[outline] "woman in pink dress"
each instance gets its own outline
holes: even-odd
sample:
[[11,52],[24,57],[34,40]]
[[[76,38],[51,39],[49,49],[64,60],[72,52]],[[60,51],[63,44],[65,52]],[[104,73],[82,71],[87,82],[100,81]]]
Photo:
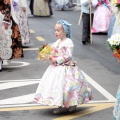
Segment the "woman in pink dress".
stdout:
[[92,33],[105,32],[109,31],[108,30],[109,24],[110,24],[111,12],[109,8],[109,0],[98,0],[98,5],[96,10],[94,14],[93,24],[92,29]]

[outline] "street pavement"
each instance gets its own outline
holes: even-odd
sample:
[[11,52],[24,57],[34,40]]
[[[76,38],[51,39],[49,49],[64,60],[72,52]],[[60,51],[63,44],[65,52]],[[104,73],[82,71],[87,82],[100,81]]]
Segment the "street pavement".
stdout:
[[[78,22],[81,11],[71,10],[62,11],[54,9],[53,10],[54,15],[50,17],[36,17],[29,15],[30,40],[30,44],[23,45],[24,53],[24,58],[18,59],[13,59],[8,61],[4,61],[3,70],[0,74],[1,74],[0,81],[0,120],[33,120],[31,119],[38,120],[108,120],[113,120],[113,109],[117,90],[120,83],[120,64],[117,63],[117,59],[112,56],[112,51],[107,47],[106,42],[107,38],[107,34],[93,34],[92,38],[93,44],[82,45],[81,41],[82,33],[82,22],[78,27]],[[74,58],[77,63],[77,65],[81,70],[85,76],[87,80],[91,85],[94,97],[94,99],[87,104],[79,105],[76,111],[72,113],[66,113],[58,115],[54,115],[53,110],[57,107],[43,106],[39,105],[33,102],[34,94],[40,81],[42,76],[50,63],[49,61],[43,61],[38,60],[38,48],[42,45],[46,43],[50,43],[56,41],[54,31],[55,33],[54,27],[56,23],[59,19],[64,19],[68,21],[72,24],[73,41],[75,46],[74,49]]]

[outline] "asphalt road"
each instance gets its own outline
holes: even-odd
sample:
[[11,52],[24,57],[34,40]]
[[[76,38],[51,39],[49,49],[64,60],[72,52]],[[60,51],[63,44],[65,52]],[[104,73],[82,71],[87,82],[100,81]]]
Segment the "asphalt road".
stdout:
[[[92,38],[93,44],[82,45],[81,40],[82,23],[78,27],[78,22],[80,11],[69,10],[65,11],[61,11],[53,9],[54,15],[50,17],[37,17],[29,16],[30,39],[31,43],[23,46],[24,50],[24,58],[20,59],[14,59],[10,61],[4,61],[3,70],[0,74],[1,75],[0,80],[0,120],[33,120],[31,119],[38,120],[85,120],[113,120],[113,108],[115,100],[116,93],[120,82],[120,64],[117,63],[117,59],[112,56],[112,51],[107,47],[106,42],[107,38],[107,34],[93,34]],[[40,46],[46,43],[50,43],[56,41],[54,33],[54,27],[56,23],[59,19],[63,19],[69,21],[72,25],[73,41],[75,46],[74,49],[74,57],[77,62],[78,67],[82,70],[84,75],[85,75],[92,87],[94,98],[90,103],[78,106],[77,110],[73,113],[67,113],[60,115],[54,115],[52,112],[54,108],[53,107],[43,106],[38,105],[33,102],[33,96],[37,88],[39,82],[43,74],[50,63],[46,61],[41,61],[37,59],[37,51]]]

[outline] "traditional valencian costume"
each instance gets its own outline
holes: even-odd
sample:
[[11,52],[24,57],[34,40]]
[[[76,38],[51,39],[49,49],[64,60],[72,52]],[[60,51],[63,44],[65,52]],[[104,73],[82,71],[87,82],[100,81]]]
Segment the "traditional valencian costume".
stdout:
[[0,32],[4,34],[0,34],[0,56],[1,54],[0,59],[1,59],[0,62],[0,66],[1,68],[2,59],[8,59],[19,58],[23,57],[22,41],[21,38],[20,32],[17,24],[17,20],[15,18],[13,14],[15,14],[12,10],[12,5],[13,1],[11,0],[2,0],[4,1],[0,1],[0,9],[1,15],[3,20],[2,21],[3,23],[8,25],[8,27],[6,30],[4,26],[1,26],[0,31]]
[[87,102],[92,99],[92,93],[91,88],[89,84],[86,80],[84,76],[80,70],[76,65],[75,61],[73,61],[73,49],[74,45],[72,40],[71,39],[70,25],[67,21],[61,20],[56,23],[62,24],[63,28],[67,35],[67,38],[60,44],[59,45],[60,40],[59,38],[56,42],[52,43],[52,48],[57,50],[60,55],[58,56],[57,57],[57,62],[56,64],[52,64],[48,67],[43,76],[40,82],[36,92],[35,94],[34,101],[41,104],[45,105],[56,106],[61,106],[67,108]]
[[[17,21],[21,36],[22,40],[22,44],[26,44],[30,43],[29,36],[30,38],[29,33],[28,22],[28,18],[27,14],[28,12],[28,8],[27,1],[25,0],[13,0],[12,6],[11,6],[14,13],[14,17],[16,17]],[[27,9],[26,10],[24,13],[23,8]]]
[[107,33],[108,31],[109,25],[110,23],[111,13],[108,7],[109,3],[109,0],[97,0],[99,1],[98,4],[98,5],[95,12],[94,13],[93,24],[92,29],[92,33],[104,32]]

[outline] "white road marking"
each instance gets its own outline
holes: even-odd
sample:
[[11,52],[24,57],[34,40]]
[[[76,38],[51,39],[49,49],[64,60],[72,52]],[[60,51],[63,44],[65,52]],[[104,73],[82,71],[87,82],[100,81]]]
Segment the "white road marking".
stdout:
[[9,82],[20,82],[33,81],[40,81],[42,79],[23,79],[19,80],[0,80],[0,83],[6,82],[4,83]]
[[[16,105],[17,107],[17,103],[18,105],[21,104],[21,106],[26,105],[28,105],[28,103],[31,103],[30,105],[32,105],[32,103],[30,102],[33,102],[34,94],[34,93],[30,94],[29,94],[21,96],[11,98],[5,99],[0,100],[0,107],[2,106],[6,107],[5,106],[9,107],[7,106]],[[89,83],[104,96],[107,100],[92,101],[88,102],[88,104],[91,103],[102,103],[115,102],[116,98],[115,98],[101,86],[97,83],[84,72],[82,70],[82,72]],[[0,88],[1,90],[11,88],[23,86],[27,85],[31,85],[37,83],[39,83],[40,79],[31,79],[30,78],[30,82],[29,84],[28,81],[29,79],[24,79],[26,80],[6,80],[8,81],[4,80],[4,81],[5,82],[5,81],[9,83],[6,83],[1,84]],[[11,85],[14,83],[16,85]],[[1,82],[3,82],[3,81],[0,81]],[[3,88],[2,86],[3,84]]]
[[26,81],[24,82],[16,82],[2,83],[0,85],[0,90],[3,90],[12,88],[25,86],[35,84],[40,82],[38,81]]
[[37,40],[41,41],[45,41],[46,40],[42,37],[36,37]]
[[27,62],[15,61],[11,61],[11,63],[20,64],[22,65],[15,65],[17,66],[5,64],[3,67],[4,68],[15,68],[22,67],[30,65],[31,64]]
[[38,50],[40,48],[24,48],[23,50],[27,51],[32,50]]
[[108,92],[101,86],[90,77],[84,72],[81,70],[81,71],[85,77],[88,82],[96,89],[103,95],[104,95],[104,98],[105,96],[108,100],[112,101],[110,100],[114,101],[117,99]]
[[28,31],[31,33],[35,33],[35,31],[31,29]]
[[33,102],[34,94],[27,94],[29,95],[25,95],[11,98],[0,100],[0,105],[9,105],[18,104],[22,104],[26,103]]

